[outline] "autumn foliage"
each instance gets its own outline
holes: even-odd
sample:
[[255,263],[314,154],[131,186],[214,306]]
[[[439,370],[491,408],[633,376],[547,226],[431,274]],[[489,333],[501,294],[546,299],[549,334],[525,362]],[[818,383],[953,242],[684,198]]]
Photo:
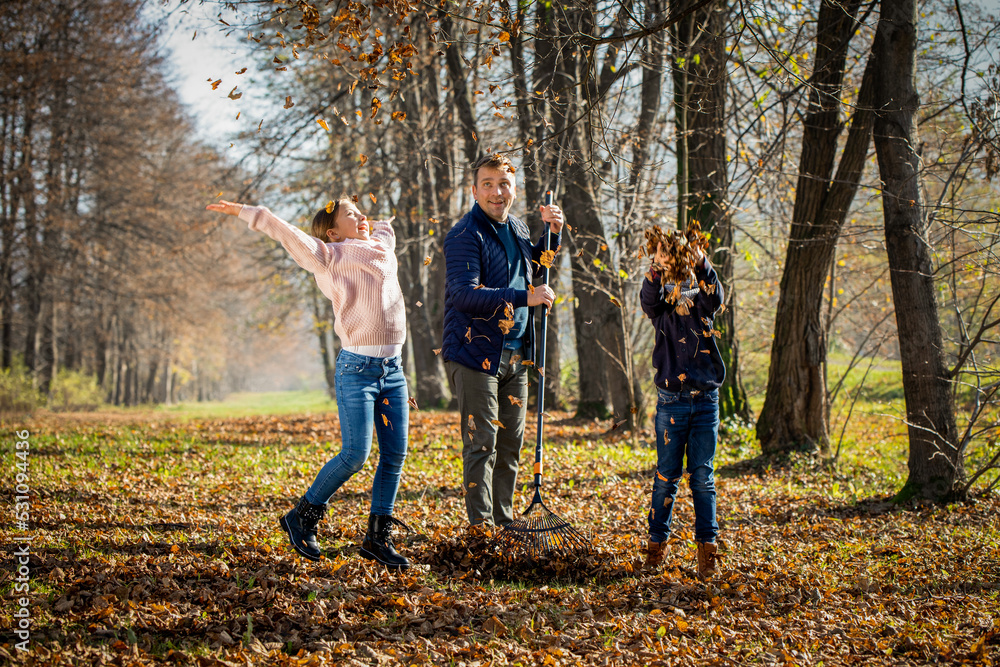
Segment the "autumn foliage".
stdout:
[[[784,470],[736,470],[737,440],[723,439],[719,476],[721,574],[707,585],[696,580],[690,497],[685,486],[677,501],[676,530],[663,570],[643,571],[641,553],[655,450],[619,439],[608,422],[574,421],[554,413],[549,428],[546,502],[594,540],[596,554],[580,562],[555,561],[506,569],[481,555],[490,535],[464,528],[457,413],[420,411],[412,414],[411,444],[396,514],[415,530],[399,532],[399,548],[418,565],[405,573],[389,573],[356,554],[367,511],[374,459],[339,492],[319,534],[326,558],[315,564],[289,550],[276,524],[340,439],[335,416],[263,417],[166,423],[103,415],[100,420],[52,417],[22,425],[31,432],[32,516],[31,571],[32,649],[26,656],[13,650],[9,568],[4,571],[7,598],[0,616],[0,657],[15,664],[54,665],[105,664],[135,665],[520,664],[528,665],[625,664],[990,664],[1000,658],[1000,633],[995,622],[1000,556],[997,498],[942,507],[859,501],[838,489],[865,484],[804,465]],[[867,480],[875,488],[892,488],[892,480]],[[521,509],[531,498],[526,488],[515,499]]]

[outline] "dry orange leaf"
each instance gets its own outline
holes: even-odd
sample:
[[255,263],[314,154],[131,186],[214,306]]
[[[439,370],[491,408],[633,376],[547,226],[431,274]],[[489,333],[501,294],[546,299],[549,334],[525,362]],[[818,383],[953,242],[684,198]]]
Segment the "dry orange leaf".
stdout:
[[482,364],[482,368],[487,371],[491,369],[491,364],[488,358],[483,360]]
[[329,126],[328,125],[324,119],[317,119],[316,121],[325,131],[329,132],[330,130]]
[[493,419],[495,420],[491,420],[491,423],[496,426],[503,429],[507,429],[506,428],[498,419]]
[[470,414],[467,420],[467,427],[470,432],[475,431],[476,427],[474,419],[474,416]]
[[430,256],[426,256],[423,263],[425,267],[426,266],[432,263],[432,257]]
[[519,407],[523,407],[523,400],[519,398],[512,395],[508,395],[509,401],[510,399],[511,404]]

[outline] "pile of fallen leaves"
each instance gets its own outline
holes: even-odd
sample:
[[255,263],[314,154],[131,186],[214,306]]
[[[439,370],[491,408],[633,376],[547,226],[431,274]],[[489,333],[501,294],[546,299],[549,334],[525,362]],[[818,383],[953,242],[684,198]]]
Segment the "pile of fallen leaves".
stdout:
[[649,257],[656,257],[658,250],[662,250],[662,255],[665,259],[656,265],[661,283],[678,285],[688,281],[695,285],[695,270],[702,257],[708,253],[709,243],[707,235],[702,232],[698,220],[690,222],[685,233],[677,229],[667,233],[657,225],[645,230],[644,234],[646,242],[645,251]]
[[604,583],[638,573],[642,562],[635,550],[616,551],[602,539],[587,553],[568,553],[556,550],[548,551],[537,557],[529,557],[520,552],[507,553],[500,547],[503,528],[474,526],[456,530],[452,535],[436,540],[422,557],[435,572],[459,578],[541,584]]
[[[334,415],[209,420],[184,424],[46,419],[15,426],[31,433],[30,591],[31,637],[28,654],[16,651],[15,562],[9,547],[0,585],[6,596],[0,614],[0,660],[14,664],[355,665],[421,664],[474,665],[746,664],[849,665],[995,664],[1000,661],[1000,502],[995,494],[946,507],[859,500],[846,490],[856,484],[888,493],[898,481],[835,477],[825,468],[754,469],[734,466],[723,439],[717,476],[721,569],[715,580],[702,584],[695,575],[692,505],[686,484],[675,504],[675,531],[664,566],[654,572],[640,567],[656,449],[614,439],[607,422],[553,420],[549,434],[546,503],[592,540],[595,552],[585,557],[511,566],[481,557],[492,535],[467,530],[461,488],[461,443],[457,413],[412,413],[409,454],[395,511],[416,533],[397,532],[397,545],[416,565],[406,572],[389,572],[357,555],[366,520],[376,456],[336,494],[318,535],[326,557],[315,563],[298,558],[288,547],[276,519],[293,505],[337,446],[339,426]],[[515,512],[528,504],[530,488],[517,493]],[[5,522],[0,537],[9,546],[15,531]],[[11,498],[15,484],[8,475],[1,484]]]

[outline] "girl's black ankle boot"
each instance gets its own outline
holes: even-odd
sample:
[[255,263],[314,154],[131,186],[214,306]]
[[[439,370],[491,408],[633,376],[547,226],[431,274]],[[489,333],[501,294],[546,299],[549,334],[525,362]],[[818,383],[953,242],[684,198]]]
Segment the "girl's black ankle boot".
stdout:
[[371,514],[369,519],[367,532],[363,541],[360,552],[363,557],[380,563],[391,569],[407,569],[411,563],[394,549],[392,539],[392,525],[397,524],[407,527],[402,522],[390,516],[382,516]]
[[316,505],[309,502],[303,496],[295,507],[280,519],[280,524],[287,534],[294,549],[305,558],[316,561],[320,559],[321,553],[316,537],[316,528],[319,522],[326,513],[328,504]]

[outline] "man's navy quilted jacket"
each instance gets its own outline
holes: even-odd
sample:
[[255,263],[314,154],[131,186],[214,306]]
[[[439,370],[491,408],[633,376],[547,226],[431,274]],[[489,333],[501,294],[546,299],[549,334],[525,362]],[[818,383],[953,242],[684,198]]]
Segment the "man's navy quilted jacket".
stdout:
[[[453,361],[491,375],[497,375],[504,342],[499,322],[505,318],[504,311],[505,301],[515,307],[527,307],[528,291],[509,288],[510,277],[506,253],[492,222],[477,204],[447,234],[444,244],[446,271],[444,326],[442,356],[445,361]],[[545,235],[532,247],[526,223],[513,216],[507,218],[527,266],[527,275],[541,276],[542,269],[539,260],[545,248]],[[524,335],[525,357],[533,360],[533,308],[529,308],[528,327]],[[549,233],[552,251],[558,248],[561,235]]]

